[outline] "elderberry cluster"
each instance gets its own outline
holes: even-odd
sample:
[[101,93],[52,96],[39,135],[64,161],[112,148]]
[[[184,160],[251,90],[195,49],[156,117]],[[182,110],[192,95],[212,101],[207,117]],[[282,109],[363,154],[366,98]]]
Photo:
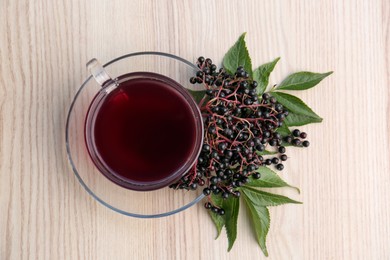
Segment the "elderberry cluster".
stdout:
[[[212,63],[212,60],[199,57],[197,63],[199,70],[194,77],[189,78],[192,84],[203,84],[206,90],[207,97],[202,100],[199,105],[204,119],[204,127],[205,131],[204,142],[201,152],[196,163],[190,172],[170,187],[177,189],[196,189],[200,186],[205,186],[202,191],[208,198],[205,208],[221,215],[225,214],[224,210],[215,205],[210,197],[212,193],[226,199],[231,196],[240,197],[240,192],[236,189],[248,182],[251,178],[258,179],[262,177],[258,171],[260,166],[268,166],[273,164],[277,170],[284,170],[283,162],[287,160],[285,144],[307,147],[309,142],[299,140],[306,138],[306,133],[295,130],[288,136],[283,136],[277,131],[289,113],[270,93],[264,93],[259,96],[256,90],[258,83],[250,78],[249,73],[240,65],[234,74],[230,74],[222,68],[218,70],[216,65]],[[279,154],[275,157],[265,158],[266,148]]]

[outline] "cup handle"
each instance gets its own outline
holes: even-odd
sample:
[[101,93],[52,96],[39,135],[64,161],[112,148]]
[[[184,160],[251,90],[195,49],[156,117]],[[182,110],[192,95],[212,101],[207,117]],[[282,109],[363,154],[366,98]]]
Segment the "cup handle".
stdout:
[[113,80],[108,74],[100,63],[97,59],[93,58],[86,64],[87,68],[90,72],[98,84],[102,86],[102,87],[108,83],[110,82],[114,82]]

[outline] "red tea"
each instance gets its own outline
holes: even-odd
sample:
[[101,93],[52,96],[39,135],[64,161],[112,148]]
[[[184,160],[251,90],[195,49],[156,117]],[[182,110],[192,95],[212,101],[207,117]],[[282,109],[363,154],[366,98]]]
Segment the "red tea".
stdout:
[[[119,83],[118,87],[106,94],[96,109],[90,132],[93,147],[100,163],[116,177],[125,182],[145,183],[163,180],[176,172],[186,164],[196,149],[196,138],[197,133],[196,116],[188,101],[182,94],[172,87],[172,80],[158,74],[147,73],[147,76],[137,77]],[[91,147],[88,148],[92,158],[96,165],[96,159],[91,153]]]

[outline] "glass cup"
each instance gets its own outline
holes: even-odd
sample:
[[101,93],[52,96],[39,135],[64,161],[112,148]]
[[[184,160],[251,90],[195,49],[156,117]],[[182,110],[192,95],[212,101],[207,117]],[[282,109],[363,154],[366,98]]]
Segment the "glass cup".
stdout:
[[[203,140],[203,125],[200,111],[197,104],[187,90],[174,80],[160,74],[148,72],[134,72],[119,76],[114,79],[112,79],[96,59],[92,59],[87,66],[97,83],[102,87],[97,93],[90,106],[86,117],[85,130],[85,140],[90,157],[100,172],[113,182],[125,188],[140,191],[149,191],[169,186],[177,181],[188,172],[198,158]],[[191,118],[185,118],[182,123],[186,120],[192,120],[194,123],[194,129],[190,129],[195,132],[193,143],[188,156],[173,169],[161,177],[158,172],[152,173],[151,180],[140,180],[137,178],[126,177],[115,170],[108,164],[104,153],[99,153],[95,135],[96,129],[98,127],[96,122],[100,111],[103,107],[107,109],[105,103],[108,102],[108,106],[116,104],[111,100],[119,97],[109,98],[112,93],[115,94],[115,90],[122,91],[120,95],[124,96],[121,86],[126,86],[130,81],[137,82],[141,82],[147,80],[147,84],[141,86],[141,88],[150,88],[150,84],[163,84],[164,91],[173,92],[177,95],[180,105],[184,104],[188,107],[181,107],[185,110],[189,110]],[[154,107],[154,113],[148,113],[152,115],[147,121],[157,120],[154,115],[163,107]],[[168,149],[165,147],[150,147],[158,151],[151,151],[152,155]],[[130,92],[126,95],[128,102],[135,102],[131,100],[131,88],[137,88],[137,86],[126,87]],[[146,92],[145,101],[140,101],[146,105],[151,106],[149,99],[150,92]],[[139,127],[140,122],[135,121],[130,123],[132,128]],[[147,139],[154,137],[146,135],[140,138],[146,139],[139,142],[143,143],[147,143]],[[133,114],[141,114],[140,107],[132,107],[139,110],[130,112]],[[109,151],[110,157],[120,157],[120,154],[113,155],[114,151]],[[105,137],[108,142],[112,142],[112,137],[107,134]],[[160,130],[159,125],[153,126],[157,134]],[[165,102],[171,103],[175,101],[171,99]],[[106,130],[113,129],[112,124]],[[163,142],[168,146],[174,144]],[[175,156],[180,157],[184,151]],[[171,125],[169,131],[175,127]],[[157,139],[166,138],[162,136]],[[179,113],[177,110],[172,113]],[[130,168],[125,171],[132,171]],[[124,139],[119,141],[123,143]],[[149,162],[156,164],[158,162]],[[157,156],[164,156],[160,154]],[[172,93],[170,93],[172,99]]]

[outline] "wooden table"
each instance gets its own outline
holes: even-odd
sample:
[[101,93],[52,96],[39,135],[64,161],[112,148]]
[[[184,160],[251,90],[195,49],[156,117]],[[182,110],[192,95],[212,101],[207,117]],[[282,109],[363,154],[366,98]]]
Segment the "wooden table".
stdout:
[[264,259],[253,237],[243,210],[239,219],[237,243],[229,254],[225,235],[214,242],[215,228],[201,204],[172,217],[150,220],[135,219],[118,214],[99,204],[82,189],[68,164],[64,142],[65,120],[70,103],[79,85],[88,74],[85,65],[90,58],[97,57],[104,62],[125,53],[148,50],[169,52],[193,61],[201,54],[219,61],[242,32],[247,31],[247,43],[255,66],[281,56],[281,60],[271,77],[271,83],[278,83],[289,73],[300,70],[322,72],[333,70],[334,74],[312,90],[296,93],[324,118],[324,123],[305,127],[312,144],[308,150],[293,150],[282,176],[291,183],[301,188],[301,195],[285,189],[280,192],[302,201],[304,205],[288,205],[271,209],[271,228],[267,243],[271,259],[390,259],[390,120],[389,89],[390,77],[390,1],[376,0],[201,1],[42,1],[22,1],[0,0],[0,259]]

